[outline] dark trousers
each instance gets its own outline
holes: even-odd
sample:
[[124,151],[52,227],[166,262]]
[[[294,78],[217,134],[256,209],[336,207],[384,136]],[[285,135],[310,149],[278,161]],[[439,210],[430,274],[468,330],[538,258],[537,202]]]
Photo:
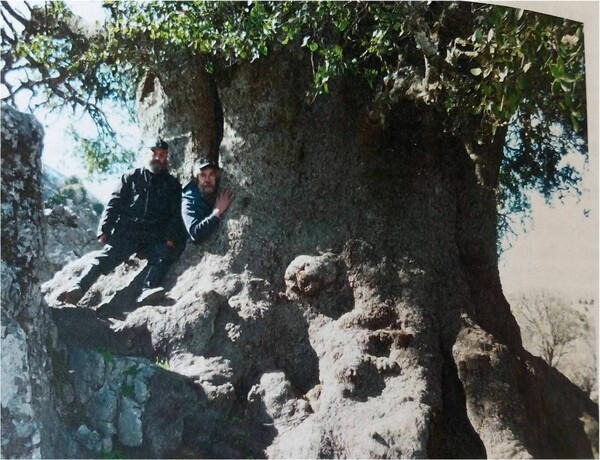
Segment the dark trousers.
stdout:
[[112,235],[103,249],[91,264],[84,271],[78,283],[85,293],[101,274],[107,275],[132,255],[136,253],[143,253],[148,260],[149,269],[144,280],[144,288],[152,288],[160,285],[170,265],[178,259],[184,248],[184,243],[178,243],[175,248],[169,248],[164,240],[159,240],[155,237],[146,233],[134,232],[123,232]]

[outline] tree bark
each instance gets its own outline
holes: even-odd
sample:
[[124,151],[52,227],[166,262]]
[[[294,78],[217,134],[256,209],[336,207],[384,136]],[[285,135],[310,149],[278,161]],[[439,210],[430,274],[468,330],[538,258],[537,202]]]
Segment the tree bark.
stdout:
[[[519,457],[592,456],[598,408],[576,387],[522,349],[519,329],[501,290],[496,251],[496,205],[493,185],[501,155],[501,142],[489,146],[486,180],[463,142],[443,132],[441,114],[427,105],[399,98],[382,124],[370,122],[368,108],[375,98],[371,90],[350,79],[331,82],[332,93],[307,105],[304,95],[311,67],[301,53],[292,52],[235,68],[227,79],[217,80],[218,95],[204,85],[203,101],[218,96],[201,111],[185,96],[190,89],[185,81],[169,87],[171,99],[181,101],[167,109],[165,127],[184,112],[197,126],[218,126],[212,106],[222,106],[224,123],[220,157],[225,174],[222,184],[234,187],[236,198],[219,237],[206,250],[227,260],[228,272],[262,280],[263,298],[270,298],[275,311],[301,313],[306,320],[311,349],[318,362],[318,375],[294,368],[285,356],[271,360],[281,367],[299,393],[320,394],[310,416],[278,432],[266,447],[267,455],[281,457],[377,457],[381,456],[434,457]],[[249,352],[243,365],[259,374],[258,353]],[[276,353],[279,330],[271,330],[265,354]],[[561,412],[570,422],[560,426],[544,418]],[[560,400],[566,394],[572,404],[560,409]],[[360,420],[372,426],[371,430],[350,420]],[[588,419],[587,429],[576,420]]]

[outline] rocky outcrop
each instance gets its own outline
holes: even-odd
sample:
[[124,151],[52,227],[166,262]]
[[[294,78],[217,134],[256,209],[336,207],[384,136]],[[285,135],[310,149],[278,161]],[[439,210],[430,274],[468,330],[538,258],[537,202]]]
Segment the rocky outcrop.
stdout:
[[7,106],[2,105],[2,256],[1,261],[2,283],[1,335],[2,343],[2,439],[1,452],[3,458],[29,458],[52,457],[61,450],[60,431],[53,377],[52,352],[57,350],[56,331],[40,291],[39,275],[44,254],[43,235],[43,210],[40,186],[41,176],[41,155],[43,139],[43,128],[33,117],[22,114]]

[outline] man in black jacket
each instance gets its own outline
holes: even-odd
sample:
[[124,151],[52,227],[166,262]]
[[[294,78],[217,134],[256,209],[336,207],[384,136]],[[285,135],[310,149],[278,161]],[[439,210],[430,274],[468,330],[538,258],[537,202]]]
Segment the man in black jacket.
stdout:
[[135,253],[143,253],[147,257],[149,268],[144,281],[143,291],[136,301],[141,304],[153,303],[164,296],[164,288],[160,285],[168,268],[182,253],[185,243],[185,232],[181,218],[181,186],[178,180],[168,172],[168,144],[159,138],[151,148],[152,153],[149,162],[145,167],[132,170],[124,174],[106,206],[100,222],[97,238],[104,247],[92,263],[84,269],[79,280],[69,289],[59,296],[59,300],[69,303],[76,304],[101,274],[107,274]]

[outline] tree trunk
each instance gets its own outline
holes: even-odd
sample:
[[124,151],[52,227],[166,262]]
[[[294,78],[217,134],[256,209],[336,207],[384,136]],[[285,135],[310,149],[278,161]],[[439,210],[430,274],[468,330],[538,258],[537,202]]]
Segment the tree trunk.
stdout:
[[[242,356],[247,376],[246,388],[262,388],[267,371],[283,371],[295,392],[310,402],[311,413],[291,422],[280,414],[269,414],[276,429],[265,441],[266,455],[280,457],[589,457],[596,454],[597,406],[561,375],[523,350],[518,327],[503,294],[497,265],[494,182],[502,151],[502,142],[487,146],[486,181],[464,142],[443,132],[441,115],[432,108],[402,99],[391,108],[383,123],[373,123],[368,111],[374,92],[349,79],[332,83],[333,92],[309,104],[304,100],[310,66],[301,55],[292,53],[237,68],[229,76],[217,78],[218,98],[209,104],[223,107],[224,122],[220,158],[225,173],[222,185],[231,186],[237,196],[217,239],[201,249],[217,257],[209,260],[240,280],[254,279],[254,298],[269,304],[275,318],[260,346]],[[302,316],[310,344],[309,359],[295,363],[298,314]],[[167,121],[201,110],[185,105],[186,97],[176,96],[183,103],[166,112]],[[212,109],[193,122],[199,126],[218,126]],[[169,84],[172,91],[187,95],[188,83]]]

